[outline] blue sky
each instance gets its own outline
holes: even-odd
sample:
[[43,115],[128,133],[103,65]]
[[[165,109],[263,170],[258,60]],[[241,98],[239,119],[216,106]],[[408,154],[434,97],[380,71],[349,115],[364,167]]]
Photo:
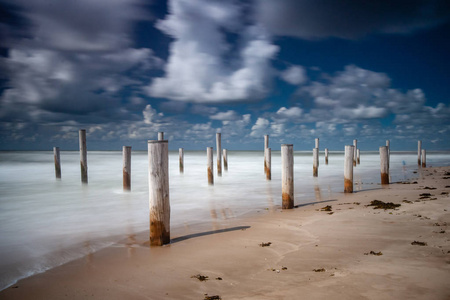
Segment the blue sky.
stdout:
[[393,150],[416,150],[418,138],[423,141],[423,147],[430,150],[450,150],[450,3],[444,0],[412,1],[255,0],[250,1],[178,0],[163,1],[127,0],[99,0],[59,1],[37,0],[0,0],[0,150],[46,150],[58,145],[63,150],[75,150],[78,146],[78,129],[87,129],[88,150],[120,150],[123,145],[130,145],[135,149],[146,149],[146,141],[157,137],[157,131],[164,131],[171,148],[202,149],[215,145],[215,132],[222,132],[222,147],[234,150],[263,149],[263,134],[269,134],[271,148],[278,151],[281,143],[293,143],[295,150],[311,150],[314,146],[314,138],[320,137],[322,149],[342,150],[356,138],[361,150],[375,150],[389,139]]

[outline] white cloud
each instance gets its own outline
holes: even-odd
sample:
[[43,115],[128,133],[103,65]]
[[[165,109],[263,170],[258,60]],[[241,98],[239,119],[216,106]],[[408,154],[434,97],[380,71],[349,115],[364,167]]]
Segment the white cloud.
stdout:
[[295,65],[290,67],[284,71],[280,73],[281,78],[287,82],[293,85],[298,85],[303,83],[307,81],[307,77],[305,69],[301,66]]
[[266,118],[259,117],[253,126],[252,125],[250,136],[255,137],[262,137],[266,134],[268,134],[269,127],[270,123],[269,120],[265,119]]
[[214,120],[227,121],[232,121],[236,120],[240,118],[238,114],[234,111],[233,110],[229,110],[226,112],[220,112],[214,115],[210,116],[210,119]]
[[[241,18],[242,8],[237,2],[221,2],[201,0],[184,1],[180,0],[171,0],[169,4],[170,15],[165,19],[158,22],[157,27],[175,39],[170,46],[170,54],[165,69],[165,77],[154,78],[147,91],[150,96],[201,103],[260,99],[268,93],[268,82],[272,75],[270,61],[278,51],[278,47],[272,44],[262,27],[244,25]],[[239,36],[242,46],[239,50],[234,64],[222,58],[231,53],[230,45],[226,40],[224,31],[232,31],[237,34],[237,28],[241,34]]]
[[281,107],[276,113],[275,118],[278,120],[283,120],[287,121],[288,120],[296,122],[300,121],[299,119],[302,115],[303,111],[301,108],[297,107],[292,107],[288,109],[285,107]]

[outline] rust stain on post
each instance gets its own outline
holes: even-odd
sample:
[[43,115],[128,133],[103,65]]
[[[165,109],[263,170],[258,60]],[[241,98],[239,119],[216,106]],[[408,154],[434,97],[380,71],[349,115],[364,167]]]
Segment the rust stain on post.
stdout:
[[318,168],[315,166],[313,166],[313,177],[318,177]]
[[208,175],[208,183],[211,185],[215,184],[214,183],[214,179],[213,170],[212,172],[211,168],[208,167],[208,171],[207,169]]
[[344,192],[347,193],[353,193],[353,181],[348,179],[344,179]]
[[[161,221],[151,221],[150,224],[150,245],[153,246],[160,246],[171,243],[170,242],[170,232],[166,230],[166,229],[163,222]],[[155,219],[150,216],[150,220]]]
[[123,189],[126,190],[131,190],[131,186],[130,181],[131,183],[131,177],[129,173],[127,172],[125,168],[123,168]]
[[389,174],[385,173],[381,173],[381,184],[389,184]]
[[292,209],[294,206],[294,201],[290,195],[288,194],[290,193],[282,193],[282,209]]

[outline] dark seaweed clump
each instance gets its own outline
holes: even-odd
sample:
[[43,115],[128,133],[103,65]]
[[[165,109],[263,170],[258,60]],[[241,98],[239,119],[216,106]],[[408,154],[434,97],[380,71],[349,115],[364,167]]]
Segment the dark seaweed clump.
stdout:
[[325,272],[325,269],[324,268],[321,268],[317,269],[313,269],[314,272]]
[[208,294],[205,294],[205,296],[204,300],[221,300],[221,297],[218,295],[208,296]]
[[320,209],[323,211],[332,211],[332,206],[328,205],[322,208]]
[[267,242],[267,243],[262,242],[260,245],[259,243],[260,247],[267,247],[271,245],[272,243],[271,242]]
[[371,251],[368,253],[364,253],[364,255],[369,255],[369,254],[377,256],[379,256],[383,255],[381,251],[379,252]]
[[394,209],[402,205],[400,204],[395,204],[391,202],[388,202],[386,203],[382,201],[378,200],[374,200],[367,206],[374,206],[374,209],[386,209],[384,210],[390,209]]
[[415,241],[410,244],[412,245],[427,246],[427,243],[425,242]]
[[209,278],[210,277],[206,276],[200,274],[195,275],[191,276],[191,278],[195,278],[199,280],[200,281],[205,281],[209,279]]

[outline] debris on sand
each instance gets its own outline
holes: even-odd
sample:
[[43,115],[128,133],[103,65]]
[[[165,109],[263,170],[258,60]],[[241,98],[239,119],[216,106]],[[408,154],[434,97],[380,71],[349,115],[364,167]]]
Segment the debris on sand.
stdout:
[[261,247],[267,247],[271,245],[272,243],[271,242],[267,242],[267,243],[262,242],[262,243],[258,245]]
[[410,244],[412,245],[427,246],[427,243],[425,242],[415,241]]
[[322,208],[321,207],[321,211],[332,211],[332,206],[328,205]]
[[206,276],[200,274],[195,275],[191,276],[191,278],[195,278],[199,280],[200,281],[205,281],[209,279],[209,278],[210,277]]
[[390,209],[394,209],[402,205],[400,204],[395,204],[391,202],[388,202],[386,203],[382,201],[378,200],[372,200],[370,204],[366,206],[374,206],[374,209],[383,209],[385,210]]
[[208,294],[205,294],[205,296],[204,300],[221,300],[221,297],[218,295],[208,296]]
[[371,251],[368,253],[364,253],[364,255],[370,255],[368,254],[372,255],[379,256],[383,255],[381,251],[379,252]]
[[324,268],[321,268],[317,269],[313,269],[314,272],[325,272],[325,269]]

